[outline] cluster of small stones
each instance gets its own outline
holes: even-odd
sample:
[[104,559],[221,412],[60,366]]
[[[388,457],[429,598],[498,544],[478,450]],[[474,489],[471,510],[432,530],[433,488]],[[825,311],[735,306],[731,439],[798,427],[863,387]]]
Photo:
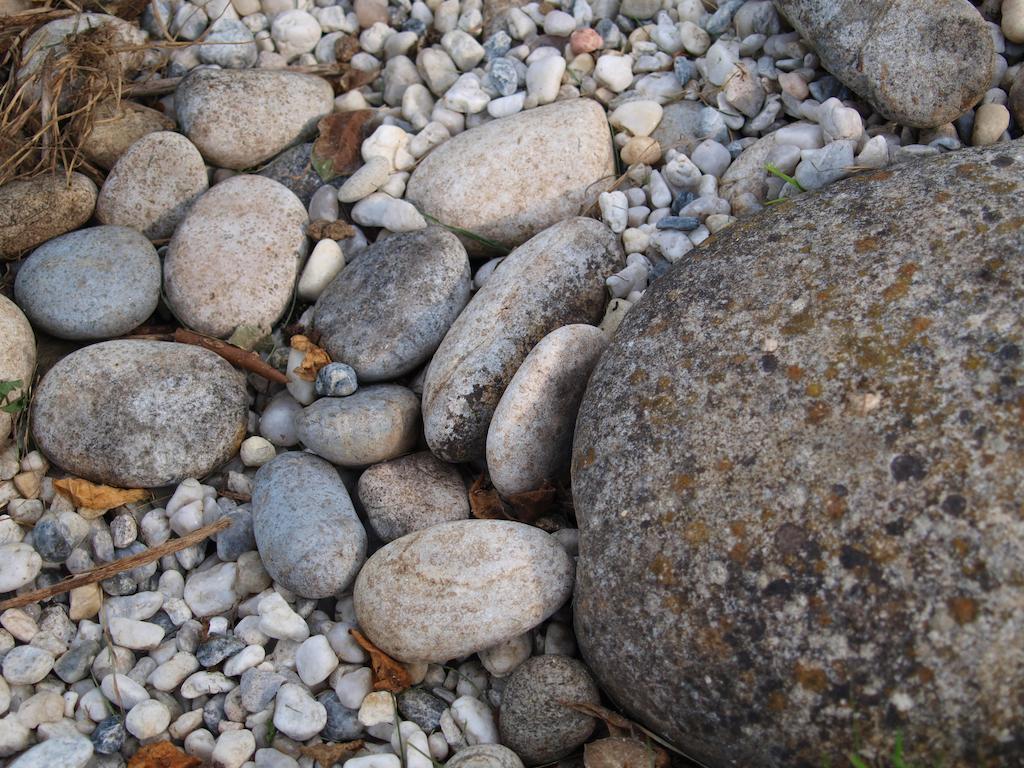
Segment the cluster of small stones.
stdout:
[[[119,150],[101,191],[79,181],[89,212],[63,218],[68,227],[2,246],[5,255],[43,245],[18,266],[15,298],[36,329],[69,340],[102,340],[126,333],[158,311],[161,281],[174,314],[203,332],[225,337],[241,326],[269,331],[277,349],[265,357],[289,376],[286,389],[252,375],[209,396],[232,412],[200,441],[179,440],[218,470],[146,475],[144,464],[172,448],[159,443],[111,460],[100,429],[84,437],[45,420],[32,426],[46,456],[9,445],[0,458],[0,592],[19,594],[156,546],[228,516],[231,526],[215,538],[68,594],[0,614],[0,757],[43,749],[55,765],[120,765],[144,744],[170,738],[190,754],[224,768],[313,766],[301,747],[360,738],[366,741],[347,768],[418,768],[480,754],[505,768],[557,760],[589,739],[595,720],[563,714],[554,701],[598,701],[597,687],[578,656],[569,603],[578,534],[565,519],[547,520],[551,534],[514,522],[493,537],[510,545],[491,572],[461,554],[473,540],[465,480],[485,466],[506,495],[530,489],[565,466],[582,385],[606,341],[649,284],[713,234],[777,200],[819,188],[857,172],[1017,136],[1024,88],[1015,88],[1024,51],[1024,3],[1006,2],[1001,25],[988,21],[994,55],[990,90],[954,121],[922,129],[897,125],[848,90],[767,0],[724,0],[711,10],[699,0],[600,0],[522,5],[491,14],[481,1],[213,0],[205,4],[154,0],[140,19],[149,36],[199,42],[174,49],[163,75],[186,78],[138,141]],[[474,246],[429,225],[408,188],[425,159],[461,134],[516,114],[554,115],[555,104],[596,103],[608,122],[579,120],[579,135],[612,132],[619,169],[598,163],[575,212],[527,227],[512,255],[469,264]],[[247,173],[305,138],[325,113],[374,110],[357,173],[312,192]],[[104,512],[76,507],[52,483],[63,474],[164,489],[153,499]],[[294,373],[304,357],[279,327],[297,283],[301,324],[320,331],[335,361],[310,382]],[[333,63],[341,55],[370,82],[336,97],[323,80],[243,81],[243,74]],[[73,410],[78,386],[101,402],[115,364],[83,382],[60,368],[53,367],[33,414]],[[414,688],[396,697],[374,689],[369,659],[349,631],[359,629],[405,664]],[[390,330],[384,312],[360,347],[352,324],[381,307],[409,308],[429,293],[425,316],[404,319],[393,357],[372,354]],[[489,343],[478,370],[501,372],[474,387],[513,393],[486,405],[449,390],[482,337]],[[535,146],[515,148],[513,132],[500,178],[474,181],[530,190]],[[83,268],[90,290],[54,279],[46,263],[70,270],[69,253],[104,263],[116,241],[122,274]],[[441,595],[393,575],[426,563],[459,594]],[[355,235],[306,243],[306,223],[354,221]],[[483,429],[453,422],[461,406],[483,412]],[[88,347],[101,363],[128,353],[108,342]],[[430,254],[429,279],[408,279],[420,254]],[[511,576],[525,560],[539,577],[525,586]],[[232,129],[262,135],[249,153]],[[317,552],[332,558],[330,569],[307,567]],[[66,234],[90,219],[94,205],[100,226]],[[527,218],[528,194],[510,216]],[[322,491],[337,505],[310,503]],[[470,177],[472,167],[440,170]]]

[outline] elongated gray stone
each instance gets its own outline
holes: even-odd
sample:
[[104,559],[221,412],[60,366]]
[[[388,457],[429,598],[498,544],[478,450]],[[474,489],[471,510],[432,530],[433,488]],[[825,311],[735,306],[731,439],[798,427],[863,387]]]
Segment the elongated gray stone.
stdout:
[[550,227],[511,253],[481,288],[458,317],[432,359],[424,381],[423,411],[425,436],[430,449],[443,460],[458,462],[483,458],[488,427],[500,397],[527,354],[549,332],[568,323],[599,323],[605,304],[605,278],[622,268],[623,254],[618,238],[597,220],[577,216]]
[[936,127],[952,121],[982,98],[992,82],[995,51],[985,20],[967,0],[933,0],[924,4],[915,0],[776,0],[776,5],[802,37],[811,43],[825,68],[866,99],[885,117],[912,127]]
[[287,452],[267,463],[257,472],[253,488],[253,527],[260,555],[268,574],[276,581],[305,598],[327,597],[345,590],[351,583],[365,559],[367,537],[336,469],[322,459],[307,453]]
[[661,278],[630,311],[592,376],[577,422],[572,486],[581,539],[575,617],[580,648],[607,693],[633,715],[709,766],[840,765],[856,749],[889,756],[895,733],[902,733],[907,764],[1012,765],[1024,709],[1022,582],[1017,578],[1024,555],[1020,502],[1023,484],[1024,270],[1024,218],[1020,203],[1024,142],[1018,141],[853,177],[736,223]]

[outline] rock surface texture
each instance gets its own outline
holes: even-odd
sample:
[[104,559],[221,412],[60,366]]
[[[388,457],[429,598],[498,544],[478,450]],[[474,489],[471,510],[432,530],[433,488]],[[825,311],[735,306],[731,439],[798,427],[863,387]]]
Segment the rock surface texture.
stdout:
[[575,505],[581,528],[576,617],[581,649],[606,691],[629,711],[709,765],[819,766],[826,757],[839,764],[858,739],[878,756],[891,754],[893,734],[902,732],[909,764],[1010,765],[1020,750],[1024,667],[1021,563],[1024,559],[1024,530],[1020,510],[1024,345],[1024,265],[1014,256],[1024,248],[1024,219],[1019,202],[1024,145],[1016,142],[862,175],[735,225],[657,283],[630,313],[594,373],[577,423],[573,475]]

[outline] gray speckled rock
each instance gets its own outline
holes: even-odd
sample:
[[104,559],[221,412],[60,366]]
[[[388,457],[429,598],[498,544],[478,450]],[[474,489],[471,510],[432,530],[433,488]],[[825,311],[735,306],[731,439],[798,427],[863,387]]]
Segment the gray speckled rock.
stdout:
[[0,258],[12,258],[52,238],[81,226],[92,216],[97,196],[97,188],[90,179],[80,173],[72,173],[69,184],[63,175],[44,175],[28,180],[10,182],[0,187]]
[[707,106],[701,102],[684,100],[665,105],[661,121],[650,136],[657,141],[664,152],[672,148],[689,155],[704,138],[727,139],[728,133],[726,128],[724,134],[708,135],[702,122]]
[[448,707],[448,703],[421,688],[411,688],[398,695],[396,703],[402,718],[413,721],[423,729],[425,733],[431,733],[439,728],[442,715]]
[[459,749],[445,764],[449,768],[523,768],[523,763],[513,751],[499,744],[480,744]]
[[363,472],[358,481],[357,494],[370,524],[381,539],[386,542],[439,523],[468,518],[470,513],[467,490],[458,469],[425,451],[375,465]]
[[94,748],[92,742],[86,737],[61,737],[53,738],[35,745],[9,764],[11,768],[53,768],[57,766],[64,768],[83,768],[93,755]]
[[471,291],[470,268],[466,251],[456,236],[439,227],[432,227],[419,231],[391,236],[371,246],[334,278],[317,301],[313,327],[322,334],[320,343],[334,360],[345,362],[355,370],[360,382],[392,380],[410,372],[425,362],[438,347],[452,323],[469,300]]
[[262,561],[269,575],[287,588],[306,598],[322,598],[341,592],[349,586],[365,559],[367,538],[336,469],[324,460],[307,453],[289,452],[280,455],[259,469],[254,480],[252,506],[254,533]]
[[842,763],[855,744],[890,755],[894,733],[903,733],[907,764],[1014,765],[1024,733],[1022,625],[1024,530],[1019,511],[1024,477],[1021,379],[1024,374],[1024,262],[1012,256],[1024,248],[1020,199],[1024,144],[1020,141],[854,177],[734,224],[657,282],[629,314],[593,374],[578,419],[574,450],[573,490],[581,537],[575,620],[581,649],[605,690],[628,711],[708,765],[813,766]]
[[[9,398],[13,400],[21,396],[24,388],[30,385],[36,362],[36,346],[33,332],[28,320],[16,304],[4,296],[0,295],[0,381],[22,380],[24,387],[10,393]],[[0,410],[0,446],[5,446],[9,440],[12,424],[12,415]]]
[[155,310],[159,300],[161,280],[160,262],[156,250],[146,237],[135,230],[120,226],[98,226],[71,232],[49,241],[35,250],[23,264],[16,277],[15,298],[36,327],[58,338],[73,339],[103,339],[125,334],[145,321]]
[[125,487],[152,487],[176,483],[188,477],[202,477],[235,455],[246,431],[248,403],[243,376],[215,353],[193,346],[161,342],[117,340],[91,345],[66,356],[49,371],[35,391],[32,408],[32,429],[37,444],[51,460],[71,473],[99,482]]
[[487,432],[491,417],[507,384],[535,344],[549,332],[568,323],[599,323],[606,303],[605,278],[622,268],[623,256],[619,240],[600,222],[587,218],[572,218],[550,227],[511,253],[480,289],[454,323],[432,359],[425,376],[423,404],[425,436],[432,451],[442,459],[455,462],[484,458]]
[[302,415],[296,418],[296,425],[300,441],[310,450],[337,465],[348,467],[362,467],[395,458],[413,449],[419,433],[420,406],[418,397],[410,390],[398,385],[383,384],[361,388],[355,393],[343,398],[322,398],[304,409]]
[[597,326],[574,324],[556,329],[542,339],[526,358],[505,390],[496,408],[487,434],[486,455],[490,479],[500,493],[507,496],[538,489],[547,481],[554,481],[569,466],[576,416],[590,373],[607,345],[607,337]]
[[221,167],[239,170],[253,167],[273,157],[291,145],[308,137],[314,132],[319,119],[333,110],[333,89],[327,81],[319,77],[291,72],[261,69],[244,70],[196,69],[178,85],[175,95],[175,107],[181,131],[198,147],[206,161]]
[[[614,177],[614,161],[606,116],[600,105],[589,99],[573,99],[540,107],[460,133],[422,159],[409,179],[405,197],[417,207],[446,224],[461,227],[514,247],[555,223],[577,214],[600,192],[598,180]],[[462,240],[471,254],[484,250],[478,241]]]
[[596,683],[584,664],[573,658],[557,655],[541,655],[528,659],[513,672],[503,693],[499,716],[501,742],[515,752],[527,766],[556,761],[569,754],[590,737],[596,725],[595,719],[563,705],[563,701],[600,704],[600,693]]
[[554,538],[539,529],[521,523],[492,520],[467,520],[440,524],[408,535],[383,547],[367,560],[356,580],[354,602],[358,623],[368,638],[388,654],[402,661],[441,662],[488,648],[532,629],[558,609],[572,593],[574,565]]
[[195,199],[208,189],[208,177],[203,159],[196,147],[182,135],[168,131],[156,131],[143,136],[122,155],[106,178],[97,200],[96,217],[102,223],[130,227],[139,231],[152,240],[169,238]]
[[985,20],[967,0],[936,0],[926,3],[909,0],[776,0],[776,5],[805,40],[809,41],[820,57],[822,66],[867,100],[885,117],[913,127],[935,127],[952,121],[982,98],[991,84],[995,51]]
[[239,175],[217,184],[195,202],[177,229],[168,247],[164,270],[167,298],[175,313],[191,328],[210,335],[226,337],[243,323],[269,329],[287,307],[308,246],[304,231],[307,218],[306,210],[297,197],[281,184],[260,176]]

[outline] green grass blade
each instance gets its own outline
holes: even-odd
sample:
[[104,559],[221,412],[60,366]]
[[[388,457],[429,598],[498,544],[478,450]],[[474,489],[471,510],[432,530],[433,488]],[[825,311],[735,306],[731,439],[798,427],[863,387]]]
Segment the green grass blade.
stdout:
[[850,763],[853,768],[870,768],[870,766],[861,758],[858,755],[850,753],[849,758]]
[[770,163],[766,163],[765,168],[767,172],[781,179],[787,183],[793,186],[801,192],[806,192],[806,189],[793,177],[783,172],[776,166]]
[[511,248],[503,244],[485,237],[469,230],[456,226],[443,223],[434,217],[420,210],[421,215],[429,222],[442,227],[452,232],[481,243],[501,255],[506,255],[511,252]]

